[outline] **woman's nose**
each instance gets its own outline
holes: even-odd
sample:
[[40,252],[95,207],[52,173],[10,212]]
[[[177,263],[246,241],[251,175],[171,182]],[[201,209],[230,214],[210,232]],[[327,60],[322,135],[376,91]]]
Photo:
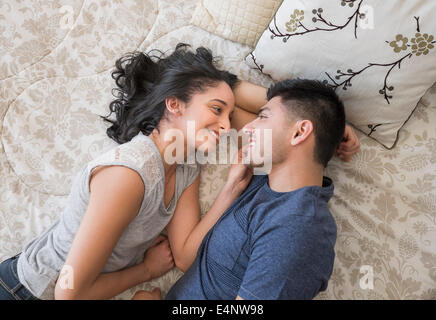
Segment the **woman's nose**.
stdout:
[[220,124],[220,131],[225,132],[223,133],[227,133],[229,132],[231,128],[231,124],[229,119],[225,118],[227,119],[223,119]]

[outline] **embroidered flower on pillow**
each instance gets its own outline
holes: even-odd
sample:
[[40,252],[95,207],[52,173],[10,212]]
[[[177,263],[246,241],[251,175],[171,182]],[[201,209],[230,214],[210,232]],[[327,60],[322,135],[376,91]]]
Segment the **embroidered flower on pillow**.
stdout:
[[429,35],[425,32],[423,35],[419,32],[415,33],[415,38],[412,38],[411,41],[413,43],[412,48],[412,53],[416,54],[416,56],[420,56],[421,54],[426,55],[429,53],[429,50],[434,48],[433,41],[434,43],[434,37],[433,35]]

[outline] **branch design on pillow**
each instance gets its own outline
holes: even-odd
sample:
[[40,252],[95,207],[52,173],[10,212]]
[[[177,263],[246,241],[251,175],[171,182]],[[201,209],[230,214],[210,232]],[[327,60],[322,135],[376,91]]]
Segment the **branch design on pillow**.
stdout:
[[[277,24],[276,15],[273,17],[274,29],[270,26],[268,28],[272,34],[270,39],[281,38],[283,42],[287,42],[290,37],[320,31],[333,31],[345,29],[354,20],[354,35],[357,40],[357,35],[358,19],[365,19],[365,13],[361,13],[361,7],[364,0],[341,0],[341,5],[345,6],[347,3],[349,7],[353,7],[355,2],[359,1],[356,9],[343,25],[338,25],[326,20],[326,19],[323,15],[323,8],[313,9],[312,12],[315,16],[311,19],[315,23],[319,22],[323,26],[311,28],[306,27],[302,22],[304,19],[304,10],[295,9],[293,13],[290,16],[290,20],[285,25],[287,33],[281,32]],[[304,31],[296,32],[299,29],[305,30]]]
[[369,124],[368,127],[370,130],[370,132],[366,135],[371,136],[372,133],[376,131],[376,128],[382,125],[383,124]]
[[[379,93],[383,95],[388,104],[390,104],[390,100],[394,97],[389,94],[394,90],[394,86],[388,86],[388,78],[391,72],[397,65],[400,70],[402,61],[407,58],[411,58],[413,54],[409,53],[397,60],[391,63],[384,64],[376,63],[370,63],[365,67],[358,71],[354,71],[351,69],[349,69],[345,72],[338,70],[334,80],[328,72],[324,72],[334,84],[329,84],[330,86],[335,89],[342,86],[342,90],[347,90],[347,88],[352,86],[351,80],[356,76],[359,75],[368,69],[376,66],[383,67],[390,67],[385,75],[383,88],[379,90]],[[343,76],[346,79],[341,82],[336,82],[335,79],[340,80]],[[323,80],[325,84],[328,84],[327,80]]]
[[274,79],[268,74],[263,72],[264,66],[263,64],[258,64],[255,57],[251,51],[250,55],[252,59],[253,63],[255,66],[256,67],[250,69],[253,69],[258,70],[262,73],[268,77],[272,80]]
[[255,57],[251,51],[250,55],[252,59],[254,64],[255,64],[256,68],[253,68],[254,69],[258,68],[256,69],[260,70],[263,74],[263,70],[264,66],[263,64],[258,65],[258,64]]
[[[333,83],[334,84],[329,84],[328,80],[324,80],[324,84],[328,84],[334,89],[340,87],[344,90],[352,86],[351,80],[356,76],[373,67],[389,67],[384,78],[384,86],[378,91],[383,96],[387,103],[390,104],[390,99],[393,99],[392,92],[395,87],[388,84],[388,79],[392,71],[397,65],[399,70],[401,68],[401,64],[406,58],[410,59],[414,55],[419,56],[428,54],[430,50],[434,48],[434,36],[426,33],[422,34],[420,31],[419,21],[419,17],[414,17],[417,23],[417,31],[411,41],[412,45],[408,44],[409,39],[401,34],[397,34],[394,41],[386,41],[393,49],[394,53],[399,53],[403,51],[407,51],[410,47],[412,52],[409,52],[400,58],[391,63],[368,63],[368,65],[357,71],[349,69],[345,72],[338,70],[334,80],[328,72],[324,72]],[[341,82],[337,82],[336,80],[341,80],[341,77],[345,79]],[[371,134],[374,130],[371,129]]]

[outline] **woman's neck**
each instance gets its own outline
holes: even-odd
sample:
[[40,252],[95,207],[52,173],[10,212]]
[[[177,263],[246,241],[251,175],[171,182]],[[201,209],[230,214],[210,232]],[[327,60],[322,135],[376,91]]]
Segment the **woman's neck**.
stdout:
[[161,156],[162,161],[165,173],[165,175],[166,179],[170,178],[172,175],[176,170],[177,166],[177,161],[172,164],[168,164],[166,160],[165,159],[165,151],[168,145],[172,144],[174,142],[170,141],[165,141],[164,139],[166,130],[164,129],[160,129],[160,133],[157,129],[155,129],[150,133],[149,137],[155,144]]

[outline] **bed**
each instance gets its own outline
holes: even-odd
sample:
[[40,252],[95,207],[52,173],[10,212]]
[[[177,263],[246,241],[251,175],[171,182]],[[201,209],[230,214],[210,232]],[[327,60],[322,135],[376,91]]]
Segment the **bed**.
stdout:
[[[220,65],[243,79],[265,86],[271,84],[272,80],[246,64],[244,58],[253,50],[251,46],[220,37],[189,23],[199,1],[162,0],[82,1],[60,0],[48,2],[6,0],[0,6],[0,262],[19,252],[26,243],[49,227],[62,211],[75,173],[83,164],[115,145],[105,134],[106,126],[98,115],[107,115],[113,81],[110,76],[115,60],[123,54],[135,50],[148,51],[155,48],[169,52],[180,42],[190,43],[193,47],[206,46],[222,58]],[[390,150],[358,131],[361,149],[349,163],[334,157],[325,171],[335,182],[335,195],[328,204],[339,228],[335,249],[336,255],[333,273],[326,291],[320,293],[315,299],[436,299],[436,125],[436,83],[420,101],[409,120],[401,130],[396,147]],[[203,215],[207,211],[225,181],[229,166],[207,164],[201,168],[200,203]],[[130,299],[137,290],[159,287],[164,295],[183,273],[175,268],[161,277],[128,290],[113,299]]]

